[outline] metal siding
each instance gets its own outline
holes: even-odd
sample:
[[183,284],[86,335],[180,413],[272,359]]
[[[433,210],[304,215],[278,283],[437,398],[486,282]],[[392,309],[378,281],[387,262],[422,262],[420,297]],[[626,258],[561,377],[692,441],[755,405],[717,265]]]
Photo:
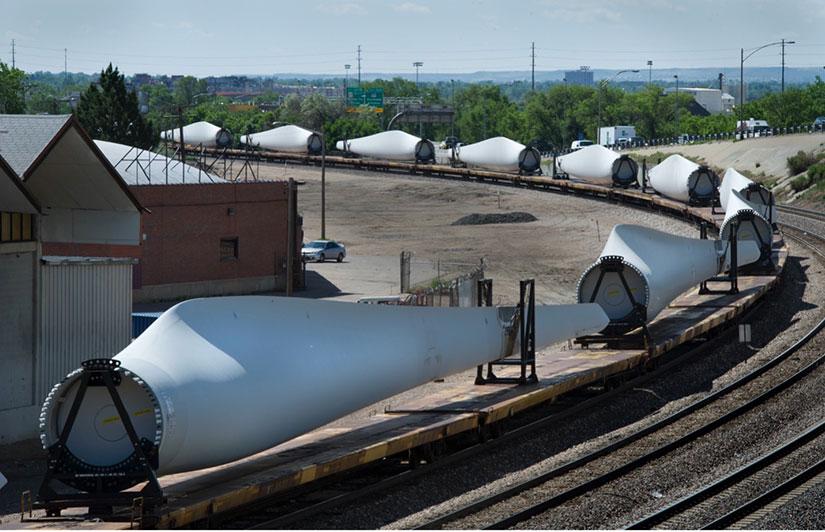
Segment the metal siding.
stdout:
[[0,254],[0,410],[28,406],[32,405],[32,386],[31,379],[34,355],[33,339],[34,297],[34,270],[35,252],[21,252],[12,254]]
[[111,358],[131,342],[132,263],[120,263],[92,262],[79,263],[43,264],[42,271],[40,349],[37,366],[37,398],[39,402],[43,401],[53,385],[61,380],[70,372],[79,367],[82,361],[91,358]]

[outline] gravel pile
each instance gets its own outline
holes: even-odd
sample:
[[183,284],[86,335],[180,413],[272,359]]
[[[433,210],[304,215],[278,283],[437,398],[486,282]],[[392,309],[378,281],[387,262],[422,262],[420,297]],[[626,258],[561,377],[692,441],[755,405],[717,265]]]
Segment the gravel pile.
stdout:
[[[806,249],[793,248],[784,277],[775,295],[769,296],[756,316],[751,320],[753,340],[749,346],[730,340],[703,358],[686,363],[675,369],[668,377],[627,394],[577,419],[472,460],[385,494],[367,503],[352,504],[334,516],[319,516],[311,522],[295,525],[310,528],[411,528],[503,488],[553,468],[629,433],[638,425],[647,425],[678,410],[710,392],[727,384],[773,357],[793,343],[823,316],[818,305],[825,295],[821,262],[808,258]],[[620,528],[649,514],[656,507],[690,492],[695,485],[707,483],[708,476],[717,477],[739,467],[763,450],[776,445],[823,415],[825,410],[817,393],[825,383],[825,377],[816,377],[805,386],[776,400],[772,409],[764,409],[721,434],[713,434],[681,451],[675,460],[661,461],[623,486],[609,485],[583,504],[559,509],[543,519],[524,523],[525,528]],[[483,524],[469,520],[460,524],[462,528],[478,528]],[[793,528],[793,522],[772,523],[772,527]],[[633,217],[647,217],[647,213],[636,211]],[[684,233],[693,233],[693,229],[685,225]]]
[[497,224],[508,223],[524,223],[537,221],[536,217],[529,213],[523,212],[511,212],[509,213],[503,213],[481,214],[474,213],[463,217],[452,223],[453,226],[470,225]]

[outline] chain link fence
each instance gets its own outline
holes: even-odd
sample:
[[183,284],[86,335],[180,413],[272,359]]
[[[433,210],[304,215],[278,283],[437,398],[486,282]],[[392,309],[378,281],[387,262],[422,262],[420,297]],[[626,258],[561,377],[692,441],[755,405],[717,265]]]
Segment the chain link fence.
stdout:
[[477,281],[483,278],[487,265],[486,260],[482,258],[478,264],[422,259],[415,259],[413,253],[408,251],[401,251],[401,292],[407,294],[401,304],[427,306],[456,306],[467,307],[476,305],[477,293]]

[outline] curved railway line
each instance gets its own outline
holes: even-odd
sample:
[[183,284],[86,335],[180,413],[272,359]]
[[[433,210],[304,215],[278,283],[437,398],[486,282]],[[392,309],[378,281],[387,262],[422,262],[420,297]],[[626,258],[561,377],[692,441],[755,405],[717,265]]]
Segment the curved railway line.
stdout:
[[[756,370],[674,414],[604,447],[503,491],[419,526],[422,530],[447,527],[504,528],[514,526],[576,497],[592,493],[597,488],[712,432],[717,428],[756,408],[820,367],[825,357],[815,358],[805,347],[816,341],[825,323],[824,318],[798,342]],[[512,426],[495,425],[476,442],[466,441],[452,449],[445,443],[412,450],[406,459],[382,461],[317,483],[304,493],[292,492],[269,501],[235,509],[194,525],[236,528],[285,528],[345,504],[383,492],[517,439],[586,411],[659,376],[692,357],[708,352],[714,346],[711,341],[681,348],[670,356],[673,360],[641,375],[624,375],[607,383],[609,391],[582,391],[569,395],[542,412],[530,411],[507,422]],[[620,189],[535,175],[530,176],[422,164],[356,160],[340,157],[326,157],[325,165],[488,182],[602,199],[658,211],[696,223],[713,222],[708,215],[678,202],[636,189]],[[555,494],[512,511],[507,519],[485,519],[481,516],[489,509],[518,497],[540,486]],[[812,248],[825,258],[825,239],[789,223],[787,236]],[[298,164],[321,164],[321,156],[259,153],[260,160]],[[781,213],[825,222],[825,214],[792,208],[778,207]],[[205,150],[196,153],[235,158],[249,157],[244,152]],[[741,395],[746,395],[750,398],[743,403]],[[793,373],[793,377],[785,379],[786,373]]]
[[[820,332],[825,325],[824,319],[801,340],[766,364],[744,377],[671,416],[603,448],[527,481],[422,525],[419,529],[435,529],[448,525],[452,528],[461,519],[551,480],[556,479],[588,466],[589,480],[571,487],[569,481],[561,493],[517,512],[505,519],[488,524],[485,528],[508,528],[576,496],[588,493],[596,487],[604,484],[626,472],[649,462],[699,438],[777,394],[819,366],[825,358],[818,359],[779,384],[764,390],[765,385],[757,386],[752,385],[754,398],[695,430],[685,430],[697,423],[691,418],[700,417],[703,410],[718,410],[720,402],[735,391],[746,387],[754,381],[770,381],[771,370],[786,361]],[[656,376],[669,366],[665,366],[655,372],[578,405],[523,426],[504,435],[496,441],[497,445],[593,406]],[[263,522],[259,522],[250,528],[277,528],[359,497],[357,490]],[[599,462],[611,463],[608,457],[622,449],[625,455],[634,444],[642,449],[652,449],[617,467],[601,466],[608,470],[601,475],[593,474],[593,464]],[[479,180],[489,179],[497,183],[550,189],[547,178],[518,176],[473,176]],[[821,244],[825,239],[795,225],[785,223],[786,227],[800,236],[787,235],[825,258]],[[417,470],[416,475],[428,474],[432,469],[458,461],[472,454],[483,446],[473,446],[446,459]],[[779,207],[778,211],[799,217],[825,221],[825,214],[803,209]],[[684,435],[666,444],[657,446],[649,441],[658,433],[666,433],[670,438],[681,424]],[[387,485],[399,484],[412,479],[413,473],[405,472],[390,480]],[[383,490],[383,480],[365,490],[367,494]],[[584,183],[585,194],[593,194],[592,185]],[[622,194],[605,193],[604,199],[614,199]],[[389,163],[388,170],[396,167],[400,163]],[[809,243],[810,238],[816,239],[820,246]],[[445,171],[444,177],[456,177]],[[582,184],[574,183],[573,190]],[[414,173],[416,169],[404,168]],[[479,527],[476,521],[471,527]],[[631,202],[635,203],[636,197],[632,197]],[[432,172],[421,172],[428,176]]]

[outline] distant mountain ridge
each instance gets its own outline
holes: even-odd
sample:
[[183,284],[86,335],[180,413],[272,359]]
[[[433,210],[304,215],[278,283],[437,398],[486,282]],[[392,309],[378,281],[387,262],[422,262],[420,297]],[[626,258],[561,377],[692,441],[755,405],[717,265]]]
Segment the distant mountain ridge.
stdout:
[[[531,72],[527,70],[514,70],[512,71],[481,71],[470,73],[427,73],[422,70],[419,74],[419,81],[433,83],[453,80],[469,83],[476,83],[488,81],[498,84],[520,81],[531,82]],[[739,80],[739,65],[727,68],[686,68],[653,69],[652,74],[652,81],[674,82],[674,75],[678,75],[680,83],[715,80],[722,72],[725,84]],[[813,83],[818,75],[825,78],[825,71],[821,67],[801,68],[785,67],[785,84],[805,83]],[[781,67],[750,67],[745,66],[745,82],[781,81]],[[277,73],[269,75],[247,75],[251,77],[275,77],[283,79],[295,79],[318,80],[342,78],[342,75],[322,74]],[[362,72],[361,77],[362,81],[399,77],[410,80],[415,80],[415,73]],[[563,81],[566,70],[535,71],[535,82],[556,81]],[[647,68],[639,67],[640,73],[629,72],[622,75],[621,80],[647,82],[651,73]],[[619,70],[591,69],[596,81],[613,76]],[[350,73],[350,81],[355,77]]]

